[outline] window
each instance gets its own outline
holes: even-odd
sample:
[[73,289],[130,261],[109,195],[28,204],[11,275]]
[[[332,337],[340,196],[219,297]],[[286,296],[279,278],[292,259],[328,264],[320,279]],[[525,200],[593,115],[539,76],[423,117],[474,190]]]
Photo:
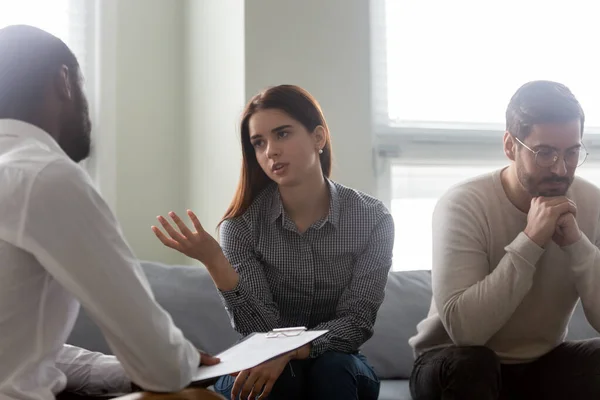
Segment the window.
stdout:
[[373,110],[379,195],[388,205],[397,223],[393,270],[431,269],[431,213],[440,196],[452,186],[467,179],[496,169],[508,164],[502,149],[505,110],[512,94],[526,81],[541,79],[555,80],[567,84],[580,101],[586,113],[586,131],[584,141],[590,153],[588,160],[578,171],[578,175],[600,185],[600,76],[597,72],[600,61],[591,50],[595,44],[594,5],[587,0],[553,3],[537,0],[522,1],[514,0],[493,3],[474,0],[437,1],[371,0],[372,32]]
[[394,270],[405,270],[430,269],[432,260],[431,252],[432,244],[431,238],[432,224],[432,213],[439,197],[456,183],[481,174],[487,173],[503,166],[499,164],[490,164],[486,165],[458,166],[432,165],[392,165],[392,198],[391,211],[398,228],[396,232],[394,248]]
[[538,79],[556,80],[569,86],[587,112],[588,127],[600,127],[600,76],[597,72],[600,61],[593,50],[596,40],[595,4],[587,0],[573,0],[569,2],[549,2],[542,0],[487,2],[475,0],[455,0],[450,2],[441,0],[384,0],[385,14],[386,101],[388,121],[395,126],[413,126],[424,123],[439,127],[478,125],[502,129],[505,108],[512,94],[525,82]]
[[[500,168],[507,164],[502,162],[476,165],[407,165],[397,164],[392,166],[392,189],[391,212],[397,225],[394,249],[394,270],[415,270],[430,269],[432,260],[431,252],[432,246],[431,236],[432,226],[432,213],[439,198],[454,185],[458,183],[476,176],[488,173]],[[578,171],[578,175],[592,182],[600,183],[600,165],[585,163]]]
[[[85,90],[90,106],[90,111],[94,113],[94,98],[93,94],[95,81],[94,54],[94,46],[95,40],[94,29],[96,0],[4,0],[0,0],[0,28],[10,25],[21,24],[31,25],[44,30],[60,38],[67,44],[77,57],[85,80]],[[88,160],[86,166],[90,170],[93,160]]]

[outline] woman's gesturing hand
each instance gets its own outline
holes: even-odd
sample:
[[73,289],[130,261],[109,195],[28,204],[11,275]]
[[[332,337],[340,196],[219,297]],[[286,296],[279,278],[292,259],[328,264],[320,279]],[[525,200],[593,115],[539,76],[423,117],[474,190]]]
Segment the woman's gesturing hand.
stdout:
[[152,230],[160,241],[166,246],[174,249],[188,256],[197,260],[206,265],[211,265],[223,255],[220,245],[209,233],[205,231],[196,215],[189,209],[187,213],[193,225],[195,231],[190,230],[186,224],[182,221],[176,213],[172,212],[168,214],[177,227],[178,230],[163,216],[156,217],[169,236],[168,238],[157,226],[152,226]]

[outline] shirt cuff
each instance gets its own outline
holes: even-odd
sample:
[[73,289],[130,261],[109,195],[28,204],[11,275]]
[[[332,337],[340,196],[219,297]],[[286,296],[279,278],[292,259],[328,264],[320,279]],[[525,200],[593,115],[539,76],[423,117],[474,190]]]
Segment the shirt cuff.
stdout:
[[510,250],[521,258],[527,263],[534,267],[544,253],[545,249],[539,246],[534,242],[522,231],[506,248],[507,251]]
[[237,309],[248,303],[247,302],[248,297],[246,292],[242,283],[242,278],[240,275],[237,285],[231,290],[225,291],[219,290],[226,304],[229,309]]
[[587,237],[583,232],[580,239],[576,242],[570,245],[566,246],[562,248],[567,254],[570,258],[572,266],[577,266],[588,263],[589,259],[594,257],[596,253],[597,248]]
[[311,342],[311,348],[309,354],[309,358],[316,358],[323,354],[327,349],[329,341],[327,337],[328,333],[327,333],[317,338],[317,339]]
[[105,394],[119,394],[132,392],[131,380],[127,376],[120,362],[113,356],[103,356],[101,360],[91,365],[90,378],[90,382],[88,390],[92,394],[98,393]]

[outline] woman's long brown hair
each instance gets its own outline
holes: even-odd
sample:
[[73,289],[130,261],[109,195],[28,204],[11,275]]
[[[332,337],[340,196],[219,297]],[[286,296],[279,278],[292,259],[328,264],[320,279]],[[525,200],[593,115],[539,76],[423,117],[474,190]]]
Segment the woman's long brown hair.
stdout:
[[320,159],[321,167],[324,176],[330,178],[332,164],[331,141],[328,128],[323,113],[319,104],[313,96],[305,90],[297,86],[291,85],[281,85],[269,88],[254,96],[245,107],[241,121],[240,137],[242,146],[242,153],[243,159],[239,183],[233,199],[225,214],[219,224],[226,220],[235,218],[244,214],[248,209],[258,194],[272,181],[261,168],[256,157],[255,150],[250,141],[249,126],[249,119],[258,111],[270,109],[277,109],[286,113],[291,117],[301,123],[309,132],[313,132],[318,126],[322,126],[326,133],[326,139]]

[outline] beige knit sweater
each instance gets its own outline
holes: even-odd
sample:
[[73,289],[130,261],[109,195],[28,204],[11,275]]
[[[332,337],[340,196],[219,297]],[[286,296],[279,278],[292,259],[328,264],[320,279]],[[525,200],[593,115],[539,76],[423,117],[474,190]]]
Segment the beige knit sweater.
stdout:
[[580,178],[576,178],[567,195],[578,205],[577,221],[583,234],[578,243],[560,249],[553,241],[542,250],[523,233],[528,216],[515,207],[505,194],[500,178],[501,170],[476,178],[453,188],[438,202],[433,217],[433,254],[432,277],[433,297],[428,317],[417,326],[417,334],[408,341],[417,354],[438,347],[452,345],[485,345],[495,351],[503,363],[519,363],[531,361],[545,354],[564,340],[568,323],[577,301],[581,298],[587,318],[596,330],[600,330],[600,251],[597,246],[600,242],[600,189]]

